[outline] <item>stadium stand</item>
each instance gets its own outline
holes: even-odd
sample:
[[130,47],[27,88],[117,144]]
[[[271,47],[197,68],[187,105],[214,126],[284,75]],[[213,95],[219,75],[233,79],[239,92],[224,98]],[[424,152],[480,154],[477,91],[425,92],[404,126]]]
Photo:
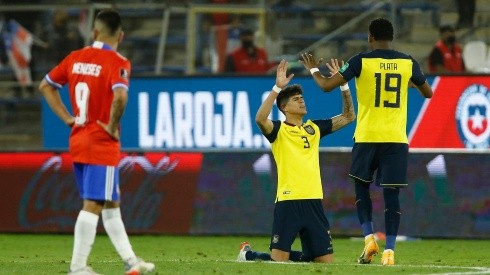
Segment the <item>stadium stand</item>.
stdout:
[[[135,0],[117,1],[121,7],[127,4],[127,8],[119,8],[125,17],[125,43],[121,44],[120,52],[131,59],[133,64],[133,75],[155,75],[159,49],[164,53],[158,75],[181,75],[186,73],[187,15],[186,10],[193,4],[202,4],[208,1],[194,1],[174,0],[166,2],[172,10],[169,14],[167,28],[164,39],[165,44],[161,45],[165,14],[165,8],[151,8],[158,1]],[[396,17],[397,41],[395,47],[410,54],[419,61],[423,69],[427,68],[427,57],[438,34],[438,24],[456,23],[457,15],[453,0],[424,1],[420,0],[399,0],[394,10],[387,4],[346,31],[339,34],[314,49],[316,55],[327,57],[333,56],[345,59],[360,51],[367,50],[365,25],[375,16],[390,16],[394,13]],[[293,1],[296,5],[288,7],[274,5],[278,1],[266,0],[238,1],[253,6],[263,3],[267,6],[267,17],[265,46],[270,48],[270,59],[277,60],[287,57],[292,57],[334,31],[379,1],[363,0],[365,1],[339,0],[328,1],[328,6],[321,0],[303,1]],[[41,132],[41,119],[39,113],[39,98],[36,93],[14,92],[9,83],[14,79],[10,68],[5,65],[0,67],[0,122],[2,126],[0,130],[0,148],[41,148],[40,138],[24,139],[26,144],[19,145],[19,135],[35,136],[39,137]],[[490,0],[479,0],[477,4],[474,28],[458,30],[458,39],[463,44],[477,40],[490,45],[489,23],[490,19]],[[209,57],[209,33],[204,32],[201,38],[202,60],[196,63],[196,74],[206,74],[211,72]],[[51,1],[65,7],[70,3],[78,3],[70,8],[71,22],[80,26],[83,24],[79,15],[81,10],[87,11],[88,3],[80,6],[79,1]],[[35,64],[35,82],[39,81],[49,69],[40,64]],[[256,17],[244,14],[241,19],[245,25],[256,24]],[[38,9],[35,4],[30,6],[44,13],[48,10]],[[12,7],[1,6],[0,13]],[[490,63],[490,54],[486,66]]]

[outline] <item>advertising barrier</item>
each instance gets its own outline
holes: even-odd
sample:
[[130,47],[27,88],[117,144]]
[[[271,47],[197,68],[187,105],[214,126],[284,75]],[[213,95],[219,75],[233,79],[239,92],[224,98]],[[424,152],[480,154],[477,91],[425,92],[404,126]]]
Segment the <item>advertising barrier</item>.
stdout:
[[[201,77],[134,78],[131,80],[128,105],[121,123],[121,135],[122,147],[126,149],[177,150],[196,150],[212,148],[227,149],[269,148],[269,143],[262,137],[254,120],[255,114],[260,104],[274,84],[274,76],[244,76],[226,77],[210,76]],[[490,116],[490,76],[441,76],[427,78],[435,91],[433,99],[425,100],[414,87],[409,90],[408,98],[409,106],[408,111],[407,130],[410,134],[410,144],[412,148],[489,148],[490,132],[489,122]],[[298,76],[293,79],[291,84],[300,84],[303,88],[308,113],[306,117],[314,119],[333,117],[341,112],[341,94],[338,88],[329,93],[324,93],[319,89],[310,76]],[[43,120],[43,146],[48,149],[67,149],[69,130],[43,102],[42,114]],[[322,139],[321,147],[351,147],[355,122],[333,135]],[[274,107],[271,119],[283,119],[282,114]],[[63,100],[69,106],[66,86],[61,92]],[[355,101],[356,85],[352,80],[350,85]]]
[[[274,161],[268,149],[244,152],[124,152],[119,165],[121,176],[121,208],[128,232],[135,233],[168,234],[219,234],[226,235],[246,234],[269,235],[271,228],[276,187],[276,174]],[[409,157],[408,175],[409,187],[401,190],[402,221],[399,234],[422,237],[485,238],[490,238],[490,190],[487,185],[490,177],[490,158],[487,153],[449,152],[434,152],[412,152]],[[2,181],[0,223],[0,232],[72,232],[76,217],[81,207],[71,166],[71,159],[66,152],[27,152],[23,153],[0,153],[0,177]],[[319,157],[324,190],[324,207],[334,235],[360,236],[360,231],[355,206],[354,189],[347,176],[351,158],[350,152],[323,149]],[[381,190],[373,186],[372,191],[373,208],[376,231],[383,231],[383,212],[384,208]]]
[[[231,77],[204,77],[131,78],[128,104],[121,123],[121,137],[122,147],[126,149],[167,150],[197,150],[213,148],[220,149],[246,149],[269,148],[269,143],[261,134],[255,123],[255,114],[263,100],[267,96],[275,81],[274,76],[252,77],[241,76]],[[342,109],[341,93],[338,88],[329,93],[322,92],[310,77],[299,76],[292,79],[292,84],[300,84],[303,88],[308,113],[306,117],[311,119],[328,118],[340,114]],[[60,121],[43,101],[42,115],[43,123],[43,146],[48,149],[66,149],[68,145],[69,128]],[[322,139],[321,147],[349,147],[353,145],[352,139],[355,122],[339,131]],[[408,111],[408,124],[413,126],[425,99],[413,88],[409,92],[410,109]],[[282,113],[274,106],[271,119],[283,119]],[[63,99],[69,107],[68,94],[66,87],[60,91]],[[356,91],[354,81],[351,81],[350,86],[354,95]]]
[[[63,232],[72,231],[74,223],[82,205],[76,186],[70,155],[66,153],[0,153],[0,177],[2,181],[2,189],[0,204],[8,211],[2,211],[0,231],[7,232]],[[144,153],[142,154],[123,154],[119,164],[121,180],[120,184],[122,189],[121,200],[125,206],[121,208],[128,229],[133,232],[156,233],[168,233],[183,234],[188,233],[192,222],[193,205],[196,198],[197,179],[201,170],[202,153]]]
[[446,76],[444,77],[436,77],[432,85],[435,92],[433,98],[425,102],[420,112],[417,120],[411,128],[410,137],[410,144],[411,148],[458,148],[481,149],[490,148],[490,93],[489,89],[490,85],[490,76]]

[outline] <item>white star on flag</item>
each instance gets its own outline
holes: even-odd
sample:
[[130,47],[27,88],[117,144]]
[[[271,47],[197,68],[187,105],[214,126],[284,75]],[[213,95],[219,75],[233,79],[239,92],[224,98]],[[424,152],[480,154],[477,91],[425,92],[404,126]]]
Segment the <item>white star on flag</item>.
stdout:
[[476,130],[477,129],[483,129],[483,120],[486,118],[480,114],[480,110],[478,108],[474,111],[476,112],[469,118],[472,120],[473,124],[472,123],[472,128]]

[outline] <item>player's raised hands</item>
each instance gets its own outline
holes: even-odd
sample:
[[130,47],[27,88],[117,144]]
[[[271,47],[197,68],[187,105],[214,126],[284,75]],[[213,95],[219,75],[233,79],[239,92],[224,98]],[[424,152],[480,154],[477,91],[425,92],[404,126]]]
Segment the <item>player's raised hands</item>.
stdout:
[[313,68],[318,68],[323,61],[323,58],[320,58],[317,62],[317,59],[316,61],[312,54],[308,53],[303,53],[302,56],[302,60],[299,60],[299,62],[303,64],[303,65],[308,71]]
[[337,59],[332,58],[330,61],[330,63],[327,62],[326,65],[327,67],[330,71],[330,75],[332,76],[336,74],[344,64],[344,62],[345,61],[341,60],[341,65],[339,65],[339,60]]
[[290,74],[289,76],[286,75],[288,66],[288,62],[284,60],[281,60],[281,61],[277,67],[276,78],[276,85],[282,89],[283,88],[287,86],[290,81],[294,76],[294,74]]

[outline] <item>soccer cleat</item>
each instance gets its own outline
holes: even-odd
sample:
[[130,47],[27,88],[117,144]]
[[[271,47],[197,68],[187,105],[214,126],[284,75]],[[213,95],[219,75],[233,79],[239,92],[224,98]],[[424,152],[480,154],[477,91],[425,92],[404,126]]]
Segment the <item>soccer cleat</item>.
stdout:
[[155,269],[155,265],[152,263],[146,262],[142,259],[138,258],[136,263],[135,263],[131,265],[130,264],[126,262],[125,265],[126,275],[136,275],[147,274],[153,272]]
[[381,264],[385,266],[395,265],[394,264],[394,251],[390,249],[385,249],[382,254]]
[[94,271],[93,271],[91,267],[86,266],[79,269],[72,271],[70,270],[68,273],[68,275],[100,275],[100,274]]
[[363,251],[361,255],[358,260],[358,263],[363,264],[369,264],[375,254],[376,256],[379,250],[378,244],[376,242],[374,235],[371,234],[368,238],[365,238],[365,246]]
[[239,255],[238,253],[237,261],[242,262],[246,261],[246,259],[245,255],[247,251],[251,251],[251,245],[247,242],[242,242],[240,246]]

